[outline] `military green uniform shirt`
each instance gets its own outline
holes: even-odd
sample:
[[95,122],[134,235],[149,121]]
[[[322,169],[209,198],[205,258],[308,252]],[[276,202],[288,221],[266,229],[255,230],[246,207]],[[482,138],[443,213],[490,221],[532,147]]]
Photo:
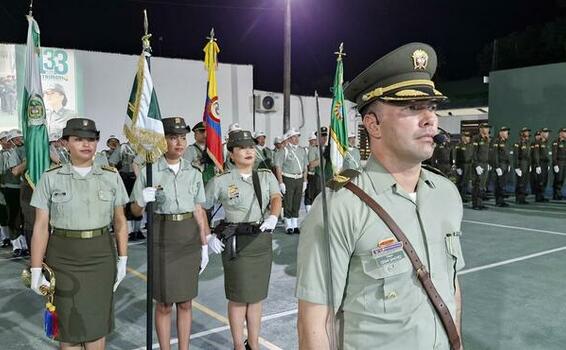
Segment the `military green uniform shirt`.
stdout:
[[[388,262],[371,253],[379,243],[394,237],[386,225],[372,210],[350,191],[344,188],[337,191],[329,191],[328,202],[328,239],[324,237],[321,196],[319,196],[302,225],[298,250],[296,295],[299,299],[318,304],[329,304],[329,296],[333,296],[333,306],[344,311],[338,316],[343,318],[343,338],[339,342],[339,349],[409,349],[414,350],[449,349],[449,343],[440,320],[421,285],[407,256],[403,250],[397,250],[396,259]],[[388,212],[410,240],[422,262],[426,265],[436,288],[447,305],[453,317],[456,318],[455,283],[456,271],[464,267],[464,262],[460,246],[461,224],[463,212],[461,201],[456,188],[448,179],[423,169],[418,182],[416,204],[376,159],[370,159],[362,174],[353,180]],[[332,275],[333,288],[331,292],[326,276]],[[331,259],[326,255],[329,243]]]
[[25,151],[23,152],[24,158],[21,158],[22,154],[20,149],[18,152],[18,148],[13,148],[4,153],[4,164],[3,171],[4,187],[11,188],[21,188],[21,176],[14,176],[10,169],[22,163],[25,158]]
[[[157,188],[155,206],[155,212],[159,214],[179,214],[189,212],[193,212],[196,204],[204,205],[206,200],[203,182],[201,173],[185,160],[181,158],[178,174],[175,174],[169,167],[163,155],[153,166],[153,182],[152,187]],[[131,196],[131,199],[139,204],[142,202],[142,192],[146,186],[146,171],[144,167],[136,180]]]
[[128,173],[133,172],[132,165],[136,156],[135,152],[132,148],[129,143],[124,143],[119,146],[112,154],[108,160],[108,163],[113,166],[118,167],[119,172]]
[[361,165],[361,156],[358,148],[353,147],[349,147],[344,157],[343,165],[342,169],[350,169],[359,170],[362,168]]
[[252,178],[251,176],[245,179],[242,176],[238,168],[232,170],[216,176],[207,184],[206,188],[207,208],[212,207],[215,203],[219,202],[223,203],[227,222],[233,223],[248,222],[258,222],[262,220],[266,209],[270,202],[272,196],[280,194],[278,183],[275,177],[271,171],[260,169],[258,175],[260,183],[262,200],[262,207],[260,211],[258,199],[257,201],[255,195]]
[[305,171],[308,164],[307,152],[303,147],[291,145],[288,145],[283,149],[276,153],[275,160],[275,166],[280,167],[283,173],[295,175],[301,174]]
[[125,205],[129,200],[123,183],[118,173],[110,168],[103,168],[94,164],[91,171],[83,177],[72,169],[71,164],[65,164],[45,172],[41,177],[32,196],[31,206],[50,211],[50,225],[55,228],[73,230],[90,230],[105,227],[112,222],[115,208]]

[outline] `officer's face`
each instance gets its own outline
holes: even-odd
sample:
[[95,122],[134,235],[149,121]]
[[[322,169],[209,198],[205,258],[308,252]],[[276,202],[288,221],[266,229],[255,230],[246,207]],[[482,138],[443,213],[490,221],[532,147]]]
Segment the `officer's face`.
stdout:
[[500,131],[499,134],[500,138],[504,139],[505,140],[509,139],[508,138],[509,132],[507,131]]
[[299,143],[299,135],[295,135],[291,137],[289,137],[291,138],[287,141],[294,145],[298,145]]
[[362,120],[370,136],[372,153],[385,157],[394,158],[409,165],[418,164],[432,156],[434,148],[433,136],[437,134],[438,118],[435,114],[437,103],[428,101],[417,101],[401,105],[378,102],[372,104]]
[[206,141],[206,131],[197,130],[194,135],[196,143],[205,143]]
[[48,90],[44,92],[44,97],[45,103],[48,109],[56,111],[57,111],[64,106],[63,105],[64,95],[59,93],[59,92],[52,90]]
[[528,139],[530,137],[530,133],[529,131],[526,131],[522,132],[522,137],[526,139]]
[[186,134],[170,134],[166,136],[167,147],[166,158],[175,160],[182,157],[185,151],[187,144]]
[[88,162],[92,162],[94,156],[97,144],[97,140],[95,138],[91,138],[74,136],[70,136],[67,143],[67,147],[69,151],[71,158],[73,164],[76,164]]
[[563,140],[566,139],[566,131],[561,131],[559,135],[561,136],[559,137]]
[[279,149],[283,148],[283,144],[281,143],[276,143],[275,146],[276,149]]
[[265,145],[265,136],[260,136],[256,139],[258,143],[258,145],[263,146]]
[[549,136],[549,132],[543,132],[542,131],[541,136],[544,140],[548,140]]
[[481,129],[480,127],[480,132],[481,136],[485,137],[489,135],[489,133],[490,129],[488,128],[482,127]]
[[231,158],[238,168],[250,167],[255,163],[256,155],[255,150],[253,146],[249,146],[245,147],[234,147],[231,154]]
[[354,137],[350,137],[349,139],[348,137],[349,146],[351,147],[355,147],[356,143],[356,138]]
[[322,145],[326,145],[328,140],[328,136],[326,135],[321,135],[321,141]]
[[108,146],[111,150],[115,150],[118,147],[119,143],[116,139],[110,139],[107,144]]

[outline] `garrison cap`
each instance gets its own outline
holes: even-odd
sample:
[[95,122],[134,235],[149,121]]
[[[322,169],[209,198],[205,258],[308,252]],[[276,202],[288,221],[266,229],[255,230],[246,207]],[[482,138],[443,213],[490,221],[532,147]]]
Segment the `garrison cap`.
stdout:
[[162,121],[165,135],[178,134],[186,134],[190,131],[190,127],[187,126],[183,117],[178,116],[174,117],[163,118]]
[[106,142],[108,143],[108,142],[112,140],[116,140],[116,141],[120,142],[120,141],[117,136],[112,134],[112,135],[109,136]]
[[317,135],[316,132],[313,132],[309,135],[308,140],[308,141],[315,140],[317,139]]
[[65,90],[64,89],[62,85],[57,83],[54,83],[50,85],[43,91],[48,92],[57,92],[62,95],[66,96]]
[[541,130],[537,130],[535,134],[535,136],[540,136],[541,134]]
[[566,132],[566,127],[562,128],[561,127],[560,132]]
[[23,136],[22,132],[18,129],[13,129],[9,131],[8,137],[8,141],[18,137],[23,137]]
[[510,131],[510,128],[505,126],[501,126],[503,127],[500,127],[499,131]]
[[3,131],[1,132],[0,133],[0,139],[3,139],[8,137],[9,135],[9,131]]
[[541,129],[541,132],[551,132],[552,130],[546,127],[545,127]]
[[254,133],[254,139],[256,139],[263,136],[264,137],[266,137],[266,134],[262,131],[258,131]]
[[527,127],[523,127],[523,129],[522,127],[520,131],[521,133],[526,132],[530,132],[531,130],[531,129]]
[[199,122],[193,126],[192,130],[194,131],[192,132],[201,131],[205,131],[206,129],[202,121],[200,122]]
[[448,98],[436,89],[431,79],[436,71],[437,63],[437,57],[433,48],[427,44],[414,42],[403,46],[389,53],[376,61],[345,86],[344,92],[346,99],[356,103],[359,110],[377,99],[387,102],[404,102],[424,100],[442,101]]
[[227,144],[227,147],[230,151],[234,147],[242,147],[255,146],[255,141],[251,132],[247,130],[237,130],[230,133]]
[[282,138],[278,136],[274,138],[274,145],[279,144],[283,143],[282,142]]
[[241,125],[240,127],[239,123],[233,123],[229,125],[228,130],[228,134],[233,133],[231,132],[242,130]]
[[479,126],[479,128],[490,128],[491,130],[491,126],[487,123],[480,123]]
[[63,130],[62,137],[67,137],[72,136],[99,139],[100,132],[96,129],[96,125],[94,121],[90,119],[86,118],[73,118],[68,120],[64,129]]

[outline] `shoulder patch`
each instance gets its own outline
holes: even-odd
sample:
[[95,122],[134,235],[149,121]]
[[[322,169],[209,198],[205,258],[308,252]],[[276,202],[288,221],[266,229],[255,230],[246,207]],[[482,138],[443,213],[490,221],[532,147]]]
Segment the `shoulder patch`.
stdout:
[[421,164],[421,167],[424,169],[434,173],[441,176],[446,177],[448,176],[445,174],[440,170],[430,165],[426,164]]
[[103,165],[102,164],[101,169],[108,171],[117,173],[119,171],[116,168],[108,165]]
[[63,167],[63,165],[59,164],[60,165],[55,165],[47,170],[45,171],[47,172],[51,172],[51,171],[59,169]]
[[343,187],[349,182],[353,179],[361,174],[361,172],[351,169],[346,169],[335,176],[327,182],[326,186],[335,191],[337,191]]

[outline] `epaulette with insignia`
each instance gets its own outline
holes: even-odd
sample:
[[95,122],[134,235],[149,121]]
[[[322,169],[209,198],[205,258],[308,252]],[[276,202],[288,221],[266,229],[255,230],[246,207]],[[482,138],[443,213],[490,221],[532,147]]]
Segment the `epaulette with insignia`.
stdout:
[[421,164],[421,166],[422,168],[432,172],[436,174],[447,178],[448,176],[445,174],[440,170],[430,165],[426,164]]
[[326,186],[335,191],[339,190],[340,189],[353,179],[361,174],[360,172],[353,169],[346,169],[336,175],[326,183]]
[[63,167],[63,165],[59,164],[60,165],[55,165],[47,170],[45,171],[48,172],[59,169]]
[[269,169],[257,169],[258,172],[271,172],[269,173],[273,172]]
[[108,171],[117,173],[119,171],[116,168],[108,165],[103,165],[102,164],[101,169]]

